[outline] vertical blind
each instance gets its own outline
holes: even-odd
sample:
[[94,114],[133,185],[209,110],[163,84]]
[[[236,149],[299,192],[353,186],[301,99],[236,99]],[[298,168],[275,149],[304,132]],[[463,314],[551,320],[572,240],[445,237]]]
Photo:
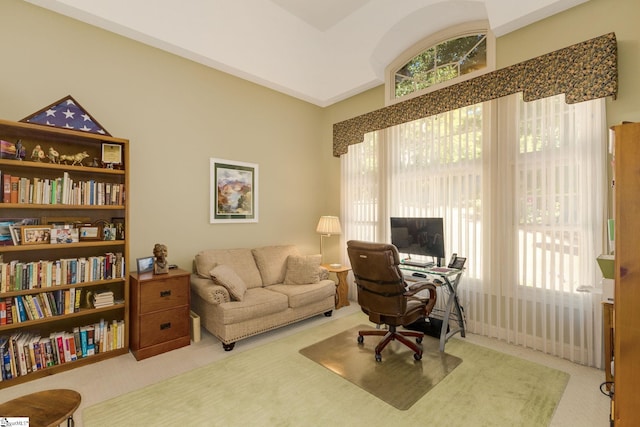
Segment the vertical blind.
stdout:
[[561,95],[526,103],[516,94],[493,101],[462,108],[367,134],[364,143],[350,146],[347,154],[342,156],[342,214],[345,239],[390,242],[389,216],[443,217],[445,226],[445,251],[469,258],[460,291],[469,331],[543,351],[580,363],[600,367],[600,299],[580,290],[596,287],[600,279],[594,258],[603,250],[603,230],[606,194],[605,169],[606,127],[604,121],[604,101],[598,99],[568,106]]

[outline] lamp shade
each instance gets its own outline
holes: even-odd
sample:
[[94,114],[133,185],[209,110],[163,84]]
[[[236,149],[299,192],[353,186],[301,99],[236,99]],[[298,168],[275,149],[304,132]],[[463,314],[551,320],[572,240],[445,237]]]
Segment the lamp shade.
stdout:
[[323,235],[341,234],[341,228],[339,218],[336,216],[321,216],[317,226],[316,232]]

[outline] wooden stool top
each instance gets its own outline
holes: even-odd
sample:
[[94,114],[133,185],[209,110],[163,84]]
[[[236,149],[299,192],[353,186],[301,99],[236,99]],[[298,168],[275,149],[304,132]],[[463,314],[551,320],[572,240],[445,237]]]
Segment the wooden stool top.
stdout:
[[66,389],[54,389],[37,392],[16,398],[0,405],[0,417],[29,417],[29,423],[30,427],[50,427],[57,426],[69,418],[79,406],[81,402],[81,396],[77,391]]

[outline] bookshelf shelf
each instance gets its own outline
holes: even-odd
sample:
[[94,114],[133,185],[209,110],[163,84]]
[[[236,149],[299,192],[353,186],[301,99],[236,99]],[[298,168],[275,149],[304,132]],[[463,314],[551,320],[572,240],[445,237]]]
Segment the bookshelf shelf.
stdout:
[[39,293],[45,293],[54,291],[59,290],[66,290],[79,287],[88,288],[94,287],[107,286],[114,283],[121,283],[124,279],[107,279],[109,280],[104,280],[85,282],[73,284],[61,285],[56,286],[52,287],[42,287],[30,289],[23,290],[9,291],[3,293],[3,296],[8,297],[24,295],[31,295]]
[[[23,223],[47,226],[51,224],[95,224],[122,221],[122,238],[115,240],[82,240],[72,243],[14,244],[13,239],[0,241],[0,309],[4,308],[6,316],[0,323],[0,357],[1,389],[127,353],[129,349],[129,275],[127,265],[129,257],[128,226],[129,143],[126,139],[33,124],[0,120],[0,140],[14,144],[19,140],[27,152],[24,160],[9,158],[5,150],[0,159],[0,181],[2,188],[0,195],[0,221],[17,221],[27,217],[31,222]],[[86,153],[84,164],[100,165],[103,144],[119,144],[122,148],[122,164],[113,169],[100,167],[59,163],[46,158],[41,161],[31,161],[30,154],[38,144],[45,152],[51,149],[66,155]],[[98,308],[91,306],[92,295],[103,291],[113,293],[114,304]],[[20,178],[21,199],[12,199],[13,194],[7,195],[6,176]],[[54,337],[76,347],[78,358],[60,356],[66,349],[54,345]],[[77,332],[82,331],[94,339],[94,350],[81,348]],[[18,310],[19,300],[25,310],[31,310],[31,316]],[[45,350],[52,350],[51,361],[45,361]],[[67,269],[67,261],[75,264],[71,273]],[[97,264],[86,264],[88,259],[98,259]],[[20,266],[23,275],[16,273],[16,266]],[[43,181],[47,187],[39,187]]]
[[[110,169],[94,167],[79,166],[42,162],[33,162],[25,160],[21,162],[20,167],[24,169],[59,170],[59,171],[76,172],[85,174],[106,175],[125,175],[126,171],[118,169]],[[0,168],[5,167],[11,167],[15,166],[16,160],[4,159],[0,159]],[[125,141],[124,139],[119,141]]]
[[87,316],[101,313],[105,313],[113,311],[122,311],[125,307],[125,303],[118,303],[111,306],[98,308],[86,309],[81,309],[77,312],[47,317],[40,319],[28,320],[24,322],[11,324],[12,325],[0,325],[0,334],[8,331],[31,327],[50,322],[55,319],[57,321]]
[[124,205],[75,205],[53,204],[37,204],[15,203],[3,203],[3,208],[21,209],[50,210],[120,210],[124,209]]
[[111,241],[92,241],[71,243],[59,244],[44,244],[26,245],[4,246],[0,246],[0,254],[11,252],[25,252],[49,250],[62,250],[67,249],[90,248],[123,246],[127,243],[122,240],[115,240]]

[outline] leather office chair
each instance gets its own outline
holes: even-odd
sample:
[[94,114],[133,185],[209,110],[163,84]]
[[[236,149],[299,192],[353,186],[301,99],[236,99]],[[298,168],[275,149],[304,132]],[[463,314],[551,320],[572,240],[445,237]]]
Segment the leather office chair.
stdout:
[[[413,350],[415,360],[420,360],[422,356],[422,348],[416,345],[421,343],[424,336],[422,332],[406,331],[398,331],[396,327],[409,325],[419,319],[428,316],[436,303],[436,286],[429,282],[419,282],[408,288],[399,266],[399,257],[397,249],[394,245],[351,240],[347,242],[347,250],[358,291],[358,302],[362,309],[373,323],[388,325],[389,330],[367,330],[358,332],[358,343],[363,343],[365,335],[378,335],[384,337],[375,348],[375,358],[378,362],[382,360],[381,352],[390,341],[397,340]],[[429,291],[429,299],[423,299],[413,296],[418,292],[426,289]],[[407,337],[416,338],[415,343]]]

